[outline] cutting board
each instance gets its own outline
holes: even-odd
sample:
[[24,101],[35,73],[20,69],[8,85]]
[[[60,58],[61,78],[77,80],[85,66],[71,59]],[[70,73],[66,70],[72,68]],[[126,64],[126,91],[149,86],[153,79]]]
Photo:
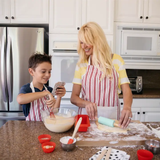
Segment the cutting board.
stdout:
[[98,129],[95,123],[95,122],[92,121],[90,122],[91,126],[89,127],[87,132],[78,132],[77,135],[78,139],[76,143],[77,146],[117,146],[136,145],[144,145],[146,139],[156,139],[156,137],[154,133],[145,125],[139,121],[136,120],[135,122],[133,119],[132,124],[131,122],[129,126],[130,130],[126,134],[122,133],[107,133]]
[[117,141],[115,142],[119,142],[114,144],[110,143],[110,141],[77,141],[76,144],[78,146],[112,146],[110,147],[115,146],[120,146],[135,145],[144,145],[145,144],[145,140],[141,140],[143,141]]

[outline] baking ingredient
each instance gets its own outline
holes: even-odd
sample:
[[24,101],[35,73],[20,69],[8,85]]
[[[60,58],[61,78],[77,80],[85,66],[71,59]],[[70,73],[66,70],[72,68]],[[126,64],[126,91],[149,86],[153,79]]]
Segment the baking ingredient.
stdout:
[[154,134],[155,133],[158,138],[160,138],[160,127],[155,128],[151,127],[150,123],[149,126],[152,130]]
[[48,149],[53,148],[53,146],[45,145],[47,146],[43,146],[43,148]]
[[[66,144],[67,144],[69,139],[73,137],[69,136],[64,136],[66,137],[62,137],[60,140],[61,143]],[[74,142],[73,143],[77,142],[76,141],[75,137],[74,139]]]
[[70,138],[63,138],[61,142],[64,144],[67,144],[69,139]]
[[53,132],[64,132],[68,130],[73,126],[74,122],[74,117],[70,117],[69,118],[70,114],[66,115],[58,114],[56,115],[55,113],[55,118],[51,119],[53,118],[50,118],[50,116],[45,117],[44,120],[44,124],[48,130],[52,131]]
[[[90,121],[90,126],[87,131],[88,132],[77,133],[78,138],[79,136],[79,141],[119,141],[117,142],[122,141],[141,141],[153,138],[153,137],[157,137],[156,136],[148,127],[141,123],[136,123],[134,122],[129,124],[128,128],[130,128],[130,130],[129,131],[125,133],[121,132],[122,133],[109,132],[103,131],[98,129],[96,123],[95,125],[95,121]],[[134,145],[134,143],[130,144],[133,145]]]
[[119,142],[117,141],[111,141],[108,143],[113,144],[115,144]]
[[41,138],[41,140],[48,140],[50,138],[45,137],[47,138]]

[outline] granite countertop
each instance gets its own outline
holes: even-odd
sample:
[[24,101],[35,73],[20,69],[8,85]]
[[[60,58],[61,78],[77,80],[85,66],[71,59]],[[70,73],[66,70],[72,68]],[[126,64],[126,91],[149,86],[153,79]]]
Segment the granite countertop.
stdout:
[[[86,160],[88,159],[98,151],[100,150],[100,148],[92,146],[88,147],[84,146],[86,147],[77,146],[73,151],[69,152],[63,151],[62,149],[59,141],[61,137],[66,136],[71,136],[73,132],[73,128],[68,131],[64,133],[55,133],[51,132],[45,128],[43,122],[38,122],[16,121],[8,121],[7,123],[0,128],[0,156],[2,160],[6,160],[10,159],[15,160],[21,160],[19,159],[26,160],[36,160],[40,159],[49,160],[57,159],[66,160]],[[38,136],[42,134],[48,134],[52,136],[51,141],[55,142],[56,146],[55,150],[51,153],[44,153],[38,140]],[[138,149],[141,149],[145,146],[141,145],[136,145],[138,146],[133,148],[131,147],[125,146],[124,145],[122,149],[117,148],[117,149],[122,150],[126,152],[131,156],[129,160],[134,160],[138,159],[136,153]],[[160,158],[160,154],[158,155],[154,155],[154,156],[153,160],[159,160]],[[157,121],[156,125],[160,125]]]
[[[134,94],[133,92],[133,98],[160,98],[160,89],[143,89],[143,92],[140,94]],[[120,93],[119,98],[123,98],[123,95],[121,94]]]

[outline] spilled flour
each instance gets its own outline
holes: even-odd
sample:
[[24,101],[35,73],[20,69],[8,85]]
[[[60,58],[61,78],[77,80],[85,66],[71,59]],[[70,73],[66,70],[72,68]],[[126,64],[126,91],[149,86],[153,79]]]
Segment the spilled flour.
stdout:
[[77,141],[140,141],[150,139],[154,137],[157,137],[153,131],[148,128],[148,127],[141,123],[130,123],[128,127],[130,130],[126,133],[116,133],[110,132],[108,133],[104,131],[98,129],[97,126],[94,121],[92,121],[90,122],[90,126],[87,131],[88,132],[78,132],[76,137],[78,137]]

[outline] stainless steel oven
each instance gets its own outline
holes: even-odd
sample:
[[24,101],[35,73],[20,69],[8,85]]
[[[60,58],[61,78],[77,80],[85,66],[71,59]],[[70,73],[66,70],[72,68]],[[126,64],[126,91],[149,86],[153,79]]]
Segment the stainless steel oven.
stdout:
[[72,83],[77,62],[79,57],[77,51],[77,43],[75,42],[56,42],[55,41],[54,46],[52,49],[52,54],[51,52],[52,58],[52,68],[51,77],[49,83],[49,85],[53,87],[54,86],[56,82],[60,82],[61,81],[65,82],[66,93],[63,99],[70,99],[71,95],[72,89],[73,84]]
[[129,85],[131,89],[132,92],[135,93],[142,93],[143,85],[143,83],[142,76],[137,76],[135,77],[129,77],[130,84]]

